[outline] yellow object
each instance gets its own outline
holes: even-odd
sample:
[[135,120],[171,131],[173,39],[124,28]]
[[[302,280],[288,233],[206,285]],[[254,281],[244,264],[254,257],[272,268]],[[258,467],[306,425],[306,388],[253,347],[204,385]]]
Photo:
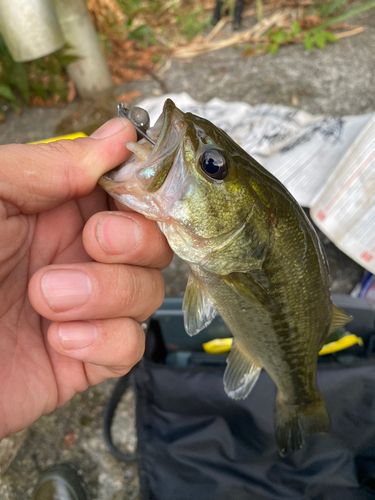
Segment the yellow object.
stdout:
[[31,142],[27,144],[32,144],[47,143],[54,142],[60,140],[67,140],[65,139],[71,140],[82,137],[87,137],[87,135],[82,132],[76,132],[78,133],[74,133],[56,137],[48,139],[32,142]]
[[320,356],[327,355],[339,351],[343,350],[357,344],[363,347],[363,343],[362,339],[353,334],[345,336],[337,341],[329,343],[323,346],[319,353]]
[[[363,343],[362,339],[353,334],[345,336],[337,341],[324,345],[318,354],[321,356],[329,354],[343,350],[357,344],[363,347]],[[223,354],[230,351],[233,340],[232,338],[217,338],[203,344],[203,348],[206,353],[211,354]]]
[[205,352],[209,354],[222,354],[230,351],[233,340],[233,338],[218,338],[205,343],[202,345]]

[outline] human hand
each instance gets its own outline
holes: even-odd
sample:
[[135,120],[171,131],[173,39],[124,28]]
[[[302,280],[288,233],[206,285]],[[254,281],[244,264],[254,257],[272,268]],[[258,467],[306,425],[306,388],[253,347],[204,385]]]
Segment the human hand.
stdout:
[[106,379],[123,375],[142,357],[144,346],[144,333],[139,323],[147,318],[161,304],[163,297],[163,283],[159,269],[168,265],[172,253],[155,223],[134,212],[114,212],[115,204],[96,184],[100,175],[119,164],[129,156],[124,143],[135,138],[135,131],[129,121],[118,118],[106,123],[89,138],[34,145],[7,145],[0,148],[0,439],[25,427],[44,414],[67,402],[74,394]]

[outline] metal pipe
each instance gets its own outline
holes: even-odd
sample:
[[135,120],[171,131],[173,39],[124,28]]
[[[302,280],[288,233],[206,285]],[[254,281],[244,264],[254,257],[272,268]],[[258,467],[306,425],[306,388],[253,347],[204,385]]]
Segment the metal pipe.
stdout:
[[10,53],[15,61],[22,62],[39,58],[56,51],[64,45],[64,38],[57,19],[56,13],[50,0],[0,0],[0,30]]
[[79,58],[69,65],[67,69],[69,73],[76,85],[78,93],[82,96],[87,97],[111,89],[113,85],[108,67],[100,47],[98,35],[93,26],[89,17],[84,0],[53,0],[59,23],[65,39],[69,46],[68,53],[75,55]]

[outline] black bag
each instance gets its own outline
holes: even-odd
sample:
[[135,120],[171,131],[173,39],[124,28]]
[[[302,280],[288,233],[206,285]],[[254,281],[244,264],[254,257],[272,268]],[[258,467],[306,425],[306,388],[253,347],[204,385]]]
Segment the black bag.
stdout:
[[263,371],[255,387],[247,399],[239,401],[230,400],[223,390],[224,357],[194,352],[179,355],[188,366],[178,367],[165,364],[176,359],[176,354],[168,354],[157,322],[153,321],[147,336],[146,354],[142,362],[133,369],[130,375],[120,379],[107,410],[105,433],[108,445],[119,459],[126,458],[113,446],[110,433],[110,424],[118,401],[129,382],[135,388],[138,442],[137,459],[139,466],[142,500],[339,500],[375,500],[375,356],[371,354],[375,337],[367,331],[365,348],[340,356],[331,356],[318,363],[318,385],[324,397],[332,422],[331,430],[328,435],[309,436],[303,448],[294,455],[281,458],[277,452],[273,427],[273,418],[276,389],[268,375]]

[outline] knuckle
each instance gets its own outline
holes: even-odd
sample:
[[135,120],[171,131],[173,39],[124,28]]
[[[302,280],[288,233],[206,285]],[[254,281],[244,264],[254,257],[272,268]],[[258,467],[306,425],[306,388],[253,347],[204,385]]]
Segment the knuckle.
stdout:
[[138,308],[138,305],[151,312],[160,306],[164,297],[164,283],[160,271],[148,268],[140,268],[132,267],[127,273],[125,288],[126,288],[126,302],[125,307],[130,308]]
[[152,270],[151,280],[152,296],[155,300],[154,308],[155,310],[157,309],[161,306],[164,299],[164,281],[161,272],[156,270]]
[[109,282],[111,301],[111,308],[114,312],[118,312],[122,315],[127,315],[127,313],[139,299],[139,289],[140,285],[134,275],[134,271],[127,265],[119,264],[117,265],[113,265],[112,269],[111,278]]
[[110,314],[114,317],[132,317],[142,321],[160,307],[164,298],[164,281],[161,273],[158,269],[145,268],[121,264],[117,264],[112,267],[111,277],[107,279],[105,285],[98,290],[98,300],[104,296],[111,297],[106,301],[110,306]]
[[164,282],[160,271],[149,269],[148,272],[147,286],[142,287],[144,291],[139,300],[140,300],[141,308],[138,313],[137,318],[139,321],[143,321],[146,319],[158,309],[162,305],[164,297]]
[[71,150],[71,146],[70,141],[59,140],[61,141],[56,141],[45,144],[42,144],[38,145],[42,148],[45,147],[45,150],[47,154],[51,154],[53,155],[57,153],[67,155],[68,157],[72,156]]
[[[82,148],[76,141],[66,140],[53,141],[55,142],[37,144],[38,152],[39,155],[51,161],[51,183],[57,192],[61,193],[61,185],[65,186],[66,194],[67,197],[75,197],[81,188],[78,184],[85,185],[89,178],[85,168],[79,168],[83,164],[87,154],[85,148]],[[62,184],[58,179],[62,179],[65,181]],[[80,178],[79,184],[77,179]]]
[[131,365],[132,366],[139,362],[143,355],[145,347],[145,338],[144,333],[140,325],[134,321],[132,327],[128,329],[128,332],[126,346],[126,363],[123,363],[127,366]]
[[125,296],[126,294],[125,307],[128,308],[132,308],[137,305],[144,301],[144,277],[140,276],[141,273],[135,268],[126,268],[127,272],[125,283]]

